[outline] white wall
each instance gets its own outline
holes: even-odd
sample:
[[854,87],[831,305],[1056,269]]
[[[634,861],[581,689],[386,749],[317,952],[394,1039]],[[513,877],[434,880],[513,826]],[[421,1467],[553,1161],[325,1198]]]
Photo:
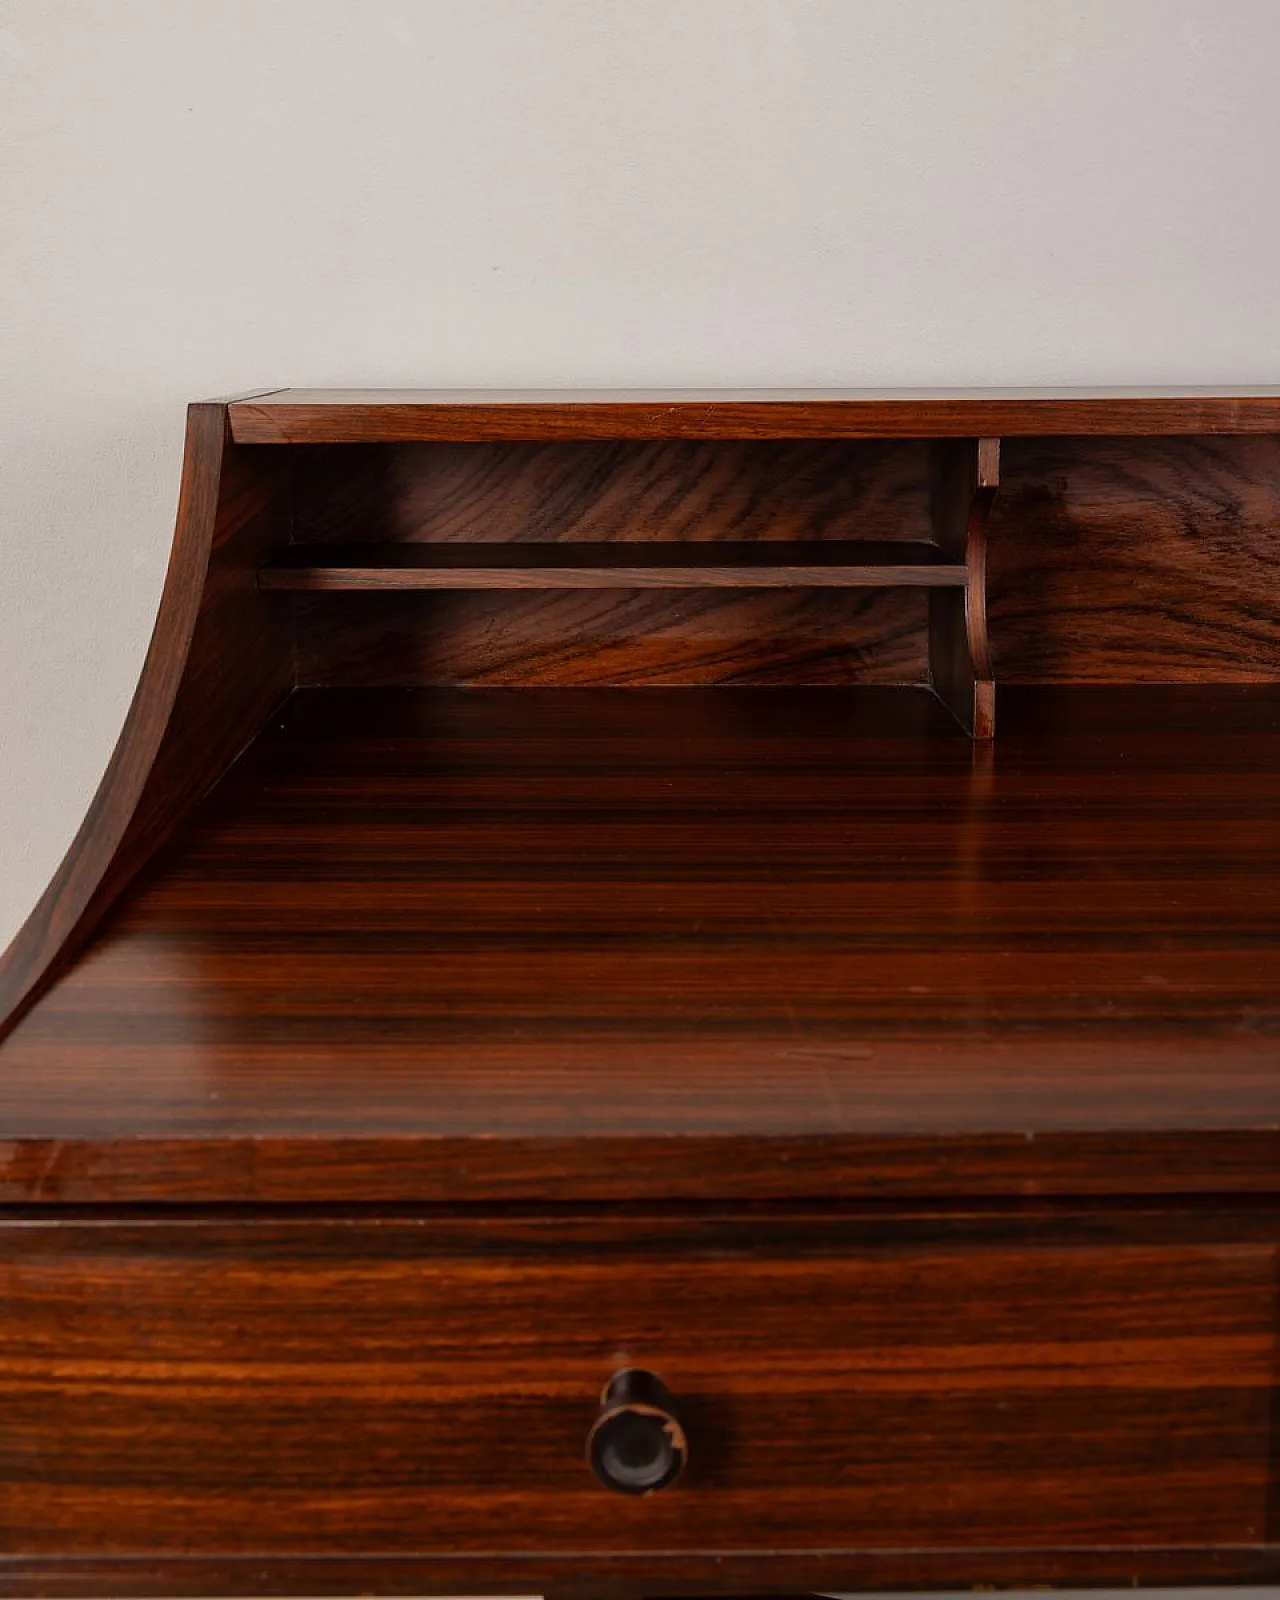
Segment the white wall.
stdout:
[[0,0],[0,944],[17,925],[76,828],[123,718],[154,613],[171,526],[185,400],[230,390],[296,384],[532,385],[1273,381],[1280,378],[1278,0]]

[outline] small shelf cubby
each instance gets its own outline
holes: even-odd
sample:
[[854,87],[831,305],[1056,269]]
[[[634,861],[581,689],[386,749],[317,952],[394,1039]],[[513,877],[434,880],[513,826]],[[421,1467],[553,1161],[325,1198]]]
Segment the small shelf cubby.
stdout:
[[321,447],[293,452],[291,536],[258,571],[259,589],[296,596],[301,658],[320,682],[339,680],[416,686],[523,682],[607,685],[909,683],[931,686],[965,732],[980,740],[994,733],[994,688],[986,630],[986,521],[1000,475],[998,438],[933,440],[466,441]]

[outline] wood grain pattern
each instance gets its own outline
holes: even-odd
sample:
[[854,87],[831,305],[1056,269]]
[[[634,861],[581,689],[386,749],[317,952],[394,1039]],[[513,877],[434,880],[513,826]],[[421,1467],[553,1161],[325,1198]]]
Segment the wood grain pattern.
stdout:
[[257,574],[260,588],[287,591],[542,589],[850,588],[859,587],[966,588],[967,572],[963,562],[946,562],[937,546],[899,541],[726,543],[638,544],[617,542],[493,545],[417,544],[293,545]]
[[231,424],[236,441],[253,444],[554,438],[574,439],[914,438],[1040,435],[1153,435],[1280,432],[1280,388],[1267,386],[1232,389],[890,389],[574,391],[287,390],[231,407]]
[[[468,444],[303,449],[295,453],[295,534],[305,543],[350,540],[401,543],[653,542],[667,548],[786,541],[824,543],[857,537],[921,542],[929,538],[929,451],[917,442],[758,442],[714,444],[661,441],[652,443]],[[926,677],[925,610],[920,596],[871,591],[831,596],[812,591],[729,594],[396,594],[299,597],[299,681],[306,685],[511,685],[916,682]]]
[[0,960],[0,1037],[27,999],[55,976],[60,962],[81,946],[112,901],[190,808],[219,778],[293,686],[292,636],[281,600],[257,593],[254,573],[285,532],[279,453],[245,452],[228,443],[226,405],[210,403],[190,407],[175,541],[153,636],[129,716],[85,820],[42,899]]
[[929,539],[930,447],[919,441],[720,441],[713,443],[660,440],[651,442],[443,443],[420,445],[313,447],[290,451],[296,473],[294,537],[304,543],[368,540],[375,542],[634,542]]
[[[1275,681],[1280,677],[1280,616],[1271,604],[1280,513],[1280,438],[1020,440],[1004,450],[1004,487],[992,513],[989,591],[990,634],[995,672],[1006,682]],[[765,443],[458,444],[314,448],[295,451],[298,537],[312,543],[366,535],[371,542],[615,541],[696,542],[845,539],[859,534],[925,539],[929,534],[929,449],[914,441]],[[314,683],[519,683],[527,660],[532,681],[543,683],[762,681],[779,683],[918,682],[928,677],[921,606],[909,596],[827,597],[781,593],[721,603],[686,594],[624,596],[620,605],[534,595],[517,602],[452,597],[418,606],[397,596],[302,611],[304,681]]]
[[1273,682],[1280,678],[1280,612],[1274,603],[1280,547],[1280,438],[1020,441],[1005,445],[1002,485],[990,526],[990,624],[996,676],[1002,682]]
[[0,1049],[0,1182],[11,1200],[708,1198],[945,1193],[1274,1191],[1280,1183],[1280,770],[1260,756],[1280,731],[1275,690],[1011,691],[999,748],[979,762],[927,695],[712,690],[304,694],[123,906],[108,931]]
[[[1280,389],[1216,393],[277,394],[192,409],[174,559],[136,705],[86,828],[0,972],[0,1004],[18,1008],[0,1064],[0,1595],[537,1592],[575,1600],[873,1587],[1280,1580],[1275,1461],[1280,1168],[1280,623],[1272,603],[1280,513]],[[629,1362],[662,1374],[691,1445],[686,1475],[648,1500],[608,1495],[583,1462],[604,1379]],[[927,688],[850,687],[924,681],[928,604],[934,684],[982,732],[994,660],[1004,680],[1000,743],[975,750]],[[849,540],[888,577],[965,580],[949,590],[798,587],[848,580]],[[991,539],[990,656],[981,619],[984,520],[999,433],[1010,437]],[[946,516],[930,518],[933,455],[964,465]],[[443,572],[477,591],[416,592]],[[920,565],[932,529],[952,560]],[[1017,688],[1017,680],[1129,687]]]
[[[406,1555],[633,1554],[643,1552],[965,1549],[1265,1544],[1275,1331],[1275,1220],[1196,1213],[868,1217],[864,1218],[357,1219],[28,1222],[0,1227],[0,1540],[22,1555]],[[603,1381],[623,1359],[654,1368],[678,1396],[691,1447],[681,1482],[648,1499],[624,1501],[597,1486],[582,1457]]]
[[313,594],[295,597],[300,686],[592,687],[627,686],[903,684],[923,681],[927,674],[924,589],[711,590],[673,595],[653,590]]

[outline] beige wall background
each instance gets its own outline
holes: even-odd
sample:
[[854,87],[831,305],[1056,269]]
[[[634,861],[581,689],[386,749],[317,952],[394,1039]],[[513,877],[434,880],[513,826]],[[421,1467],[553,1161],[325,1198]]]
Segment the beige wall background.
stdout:
[[1261,382],[1280,380],[1280,210],[1274,202],[1280,139],[1278,0],[0,0],[0,945],[17,927],[74,832],[118,733],[151,627],[171,531],[185,401],[231,390],[299,384],[442,385]]

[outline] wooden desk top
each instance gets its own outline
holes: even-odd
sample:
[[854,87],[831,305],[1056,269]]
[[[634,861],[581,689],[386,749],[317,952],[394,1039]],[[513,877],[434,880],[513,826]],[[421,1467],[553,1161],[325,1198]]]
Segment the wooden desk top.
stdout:
[[977,756],[922,690],[302,691],[128,895],[83,956],[0,1048],[0,1193],[15,1199],[623,1199],[1198,1191],[1280,1188],[1280,770],[1270,755],[1280,730],[1280,691],[1273,688],[1008,690],[1002,739]]

